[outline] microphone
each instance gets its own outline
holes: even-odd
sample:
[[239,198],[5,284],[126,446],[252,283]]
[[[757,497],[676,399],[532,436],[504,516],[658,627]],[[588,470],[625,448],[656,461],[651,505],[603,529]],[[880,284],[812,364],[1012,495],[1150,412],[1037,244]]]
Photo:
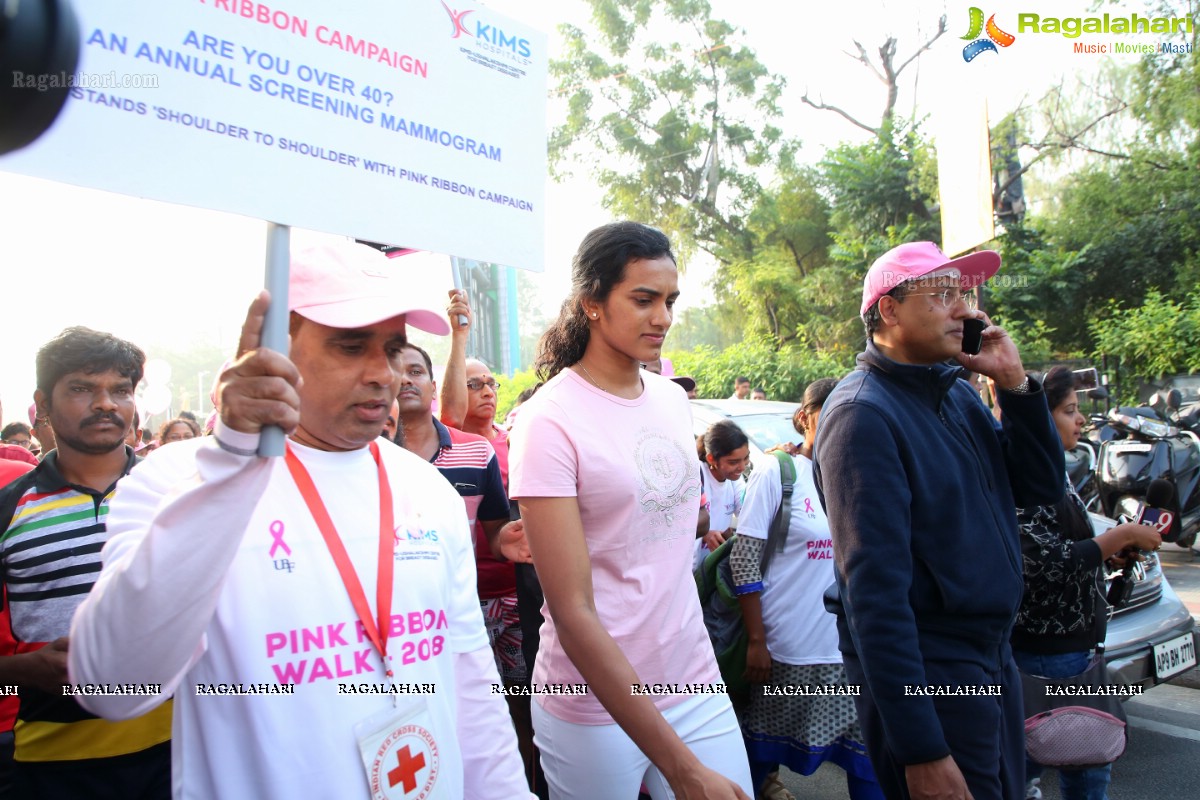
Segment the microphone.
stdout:
[[[1156,528],[1164,541],[1171,541],[1168,536],[1173,524],[1175,515],[1164,508],[1173,502],[1175,493],[1174,485],[1166,479],[1156,478],[1149,485],[1144,503],[1139,504],[1137,515],[1133,522]],[[1144,572],[1140,563],[1139,550],[1129,548],[1122,554],[1131,561],[1112,579],[1106,599],[1113,608],[1121,608],[1129,601],[1135,582],[1142,579]]]
[[1172,541],[1178,536],[1177,532],[1170,537],[1175,520],[1175,515],[1165,508],[1172,504],[1175,494],[1174,485],[1168,480],[1161,478],[1156,478],[1150,484],[1147,491],[1145,502],[1140,505],[1136,523],[1148,525],[1156,528],[1164,541]]

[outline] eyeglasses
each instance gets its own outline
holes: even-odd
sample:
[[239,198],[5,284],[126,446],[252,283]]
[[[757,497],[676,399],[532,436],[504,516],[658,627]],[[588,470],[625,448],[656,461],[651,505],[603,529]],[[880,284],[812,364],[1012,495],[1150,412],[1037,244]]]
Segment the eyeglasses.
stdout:
[[969,309],[976,309],[977,299],[973,292],[964,292],[958,287],[949,287],[933,292],[913,292],[905,295],[906,297],[911,296],[918,296],[922,295],[935,297],[939,297],[944,308],[949,308],[957,304],[960,300],[964,301]]
[[475,378],[466,381],[467,388],[472,391],[480,391],[486,386],[494,392],[498,390],[500,386],[499,382],[491,378],[485,381]]

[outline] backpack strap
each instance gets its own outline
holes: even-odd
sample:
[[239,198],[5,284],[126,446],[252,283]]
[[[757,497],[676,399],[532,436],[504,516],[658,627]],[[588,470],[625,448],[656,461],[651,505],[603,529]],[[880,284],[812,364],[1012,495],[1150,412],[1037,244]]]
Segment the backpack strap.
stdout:
[[777,450],[772,453],[779,464],[782,493],[781,502],[773,518],[760,564],[760,571],[765,576],[771,559],[776,549],[782,550],[790,526],[792,499],[796,477],[795,465],[792,457],[785,452]]

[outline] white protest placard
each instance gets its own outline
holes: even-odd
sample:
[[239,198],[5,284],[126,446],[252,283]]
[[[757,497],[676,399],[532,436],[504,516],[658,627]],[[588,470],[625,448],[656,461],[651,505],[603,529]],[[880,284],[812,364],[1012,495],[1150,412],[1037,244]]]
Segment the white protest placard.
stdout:
[[77,75],[11,76],[30,90],[70,80],[71,95],[54,126],[30,147],[0,158],[1,170],[149,198],[243,214],[289,225],[537,270],[543,266],[547,44],[545,35],[466,0],[372,0],[343,4],[298,0],[126,0],[76,3],[83,43]]

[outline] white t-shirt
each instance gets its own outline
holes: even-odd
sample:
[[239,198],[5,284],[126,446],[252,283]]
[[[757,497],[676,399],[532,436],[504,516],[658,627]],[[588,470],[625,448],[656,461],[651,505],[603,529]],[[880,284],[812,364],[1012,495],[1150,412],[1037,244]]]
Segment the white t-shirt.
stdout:
[[709,502],[710,530],[725,531],[732,526],[734,518],[740,514],[746,484],[741,476],[736,480],[718,481],[712,474],[707,465],[700,465],[704,483],[704,490]]
[[[746,485],[745,481],[741,476],[736,480],[717,481],[706,464],[701,463],[700,470],[703,480],[703,489],[709,505],[709,530],[726,531],[733,525],[734,518],[740,514]],[[698,568],[703,559],[711,552],[705,545],[702,538],[696,541],[693,569]]]
[[[227,453],[209,437],[160,449],[126,478],[112,503],[102,576],[73,622],[71,668],[77,680],[157,682],[174,691],[173,772],[174,797],[367,798],[368,784],[354,732],[355,724],[393,704],[388,694],[346,694],[338,685],[388,685],[381,658],[364,631],[331,555],[283,459],[246,458]],[[425,765],[413,776],[422,786],[436,769],[438,796],[461,797],[464,792],[464,758],[499,747],[502,737],[461,742],[457,719],[456,655],[489,648],[476,593],[472,541],[460,497],[431,464],[390,443],[379,441],[394,506],[394,575],[388,648],[397,684],[433,693],[399,695],[400,705],[425,703],[433,744],[422,751],[415,741],[409,755]],[[329,453],[290,443],[315,483],[353,564],[373,615],[378,615],[376,596],[379,541],[379,485],[375,461],[367,449]],[[196,685],[295,683],[293,695],[198,696]],[[510,782],[491,796],[521,796]],[[223,441],[254,445],[219,427]],[[158,586],[159,597],[143,596],[143,583]]]
[[[591,568],[595,604],[601,623],[627,657],[642,683],[712,684],[721,682],[690,571],[699,509],[700,481],[688,401],[681,387],[666,378],[643,372],[644,392],[635,400],[625,400],[601,391],[568,369],[558,374],[524,405],[510,436],[510,494],[514,497],[577,497]],[[553,616],[546,605],[533,683],[583,683],[583,678],[563,650]],[[561,719],[581,724],[612,724],[612,718],[593,694],[582,696],[538,696],[543,709]],[[688,699],[683,695],[653,697],[661,710]]]
[[[763,581],[761,604],[768,651],[774,660],[793,665],[841,663],[835,617],[824,609],[823,592],[834,581],[833,550],[830,530],[813,482],[812,461],[802,456],[795,456],[796,478],[792,498],[792,509],[787,540],[774,553]],[[772,456],[757,462],[748,483],[738,525],[738,534],[766,540],[773,517],[782,500],[779,462]]]

